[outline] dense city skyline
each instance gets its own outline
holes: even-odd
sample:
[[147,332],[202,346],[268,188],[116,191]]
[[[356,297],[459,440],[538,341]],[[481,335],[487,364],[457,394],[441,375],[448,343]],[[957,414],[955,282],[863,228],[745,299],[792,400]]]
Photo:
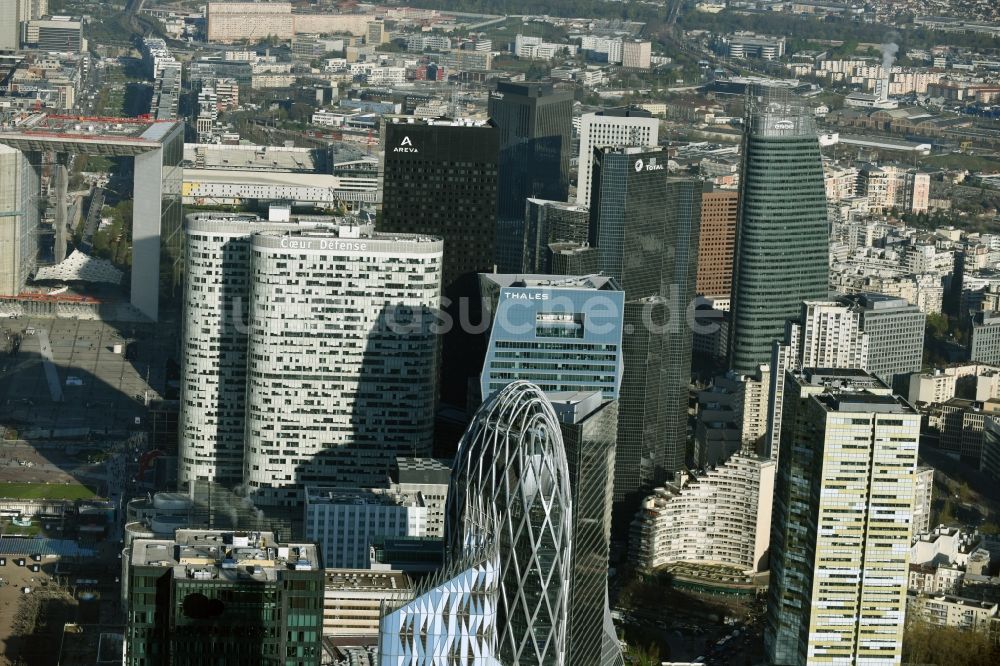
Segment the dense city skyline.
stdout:
[[1000,658],[1000,12],[988,0],[872,3],[669,0],[660,2],[412,0],[412,4],[213,0],[198,6],[164,0],[0,0],[0,665],[533,666],[995,664]]

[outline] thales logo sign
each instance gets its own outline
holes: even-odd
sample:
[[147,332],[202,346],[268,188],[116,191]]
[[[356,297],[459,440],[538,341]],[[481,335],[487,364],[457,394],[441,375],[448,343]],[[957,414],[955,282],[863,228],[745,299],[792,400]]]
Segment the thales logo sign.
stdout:
[[411,139],[407,136],[402,139],[399,145],[394,148],[392,152],[401,153],[419,153],[419,150],[413,147]]
[[534,301],[543,300],[549,300],[550,294],[545,292],[506,291],[505,296],[506,299]]

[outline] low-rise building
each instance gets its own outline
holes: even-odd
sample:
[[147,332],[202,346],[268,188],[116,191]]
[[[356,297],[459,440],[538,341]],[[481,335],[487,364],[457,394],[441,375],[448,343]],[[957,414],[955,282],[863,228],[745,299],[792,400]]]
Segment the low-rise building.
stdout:
[[987,415],[1000,413],[1000,400],[993,399],[981,402],[960,398],[952,398],[941,405],[940,434],[939,444],[942,449],[959,453],[962,460],[979,468],[983,453],[983,438],[984,422]]
[[207,654],[224,655],[228,663],[264,663],[281,655],[297,655],[295,662],[304,666],[319,666],[321,657],[321,627],[323,603],[323,574],[317,565],[317,550],[312,544],[278,543],[271,532],[231,532],[215,530],[179,529],[170,539],[137,539],[132,545],[128,563],[129,590],[124,662],[129,666],[141,666],[152,663],[199,663]]
[[390,570],[346,569],[325,569],[324,574],[323,617],[323,637],[353,637],[373,639],[378,636],[382,607],[385,602],[395,602],[405,597],[412,588],[412,580],[403,572]]
[[316,543],[320,549],[324,565],[329,568],[369,568],[371,561],[371,546],[374,538],[386,536],[426,536],[427,508],[424,498],[420,493],[402,493],[394,489],[372,488],[351,488],[311,486],[306,488],[305,514],[305,528],[306,538]]
[[397,457],[391,486],[400,493],[409,495],[420,493],[427,511],[425,530],[426,537],[444,538],[444,520],[448,489],[451,475],[451,461],[432,458],[411,458]]
[[988,632],[1000,609],[1000,604],[950,595],[909,592],[907,596],[907,611],[913,616],[933,625],[951,627],[974,632]]
[[915,373],[910,376],[908,398],[911,404],[923,403],[927,404],[942,403],[956,397],[983,402],[988,400],[1000,398],[1000,368],[994,365],[974,363],[933,369],[929,372]]

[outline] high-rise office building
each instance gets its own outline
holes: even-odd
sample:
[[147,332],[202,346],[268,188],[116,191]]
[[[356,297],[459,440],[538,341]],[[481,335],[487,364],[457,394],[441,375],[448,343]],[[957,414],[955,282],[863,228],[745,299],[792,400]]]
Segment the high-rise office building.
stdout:
[[831,663],[899,663],[901,656],[920,421],[920,415],[873,375],[859,370],[804,369],[801,373],[787,373],[770,550],[771,571],[765,641],[769,662],[781,665]]
[[379,231],[436,235],[444,240],[443,290],[446,296],[457,278],[465,275],[493,270],[495,262],[495,228],[497,201],[497,172],[500,132],[492,123],[475,121],[418,120],[411,118],[386,118],[384,137],[385,154],[382,216],[379,223]]
[[902,298],[870,293],[864,293],[840,297],[839,301],[858,314],[861,328],[868,340],[868,355],[867,364],[862,366],[890,385],[896,391],[902,394],[907,390],[909,374],[920,371],[922,364],[926,316],[916,305],[912,305]]
[[482,400],[517,380],[530,381],[547,393],[561,392],[598,391],[607,399],[617,399],[622,373],[621,349],[624,296],[613,279],[601,276],[559,277],[536,275],[509,275],[483,274],[481,278],[484,294],[494,306],[488,346],[480,383]]
[[482,405],[462,439],[454,465],[445,538],[453,558],[468,549],[470,515],[483,506],[492,507],[497,513],[501,576],[498,615],[499,656],[503,663],[565,665],[566,661],[568,614],[571,575],[572,503],[569,474],[560,426],[552,405],[540,389],[523,380],[506,386]]
[[615,444],[617,439],[618,402],[604,398],[599,391],[548,394],[559,420],[565,448],[572,493],[572,514],[573,536],[569,615],[567,664],[614,666],[621,663],[621,651],[610,613],[608,597],[608,567],[612,511]]
[[531,197],[564,202],[568,196],[570,151],[572,130],[573,94],[571,90],[555,89],[551,83],[531,83],[499,81],[489,96],[487,113],[499,132],[500,144],[498,172],[497,263],[501,272],[521,271],[526,200]]
[[926,315],[904,299],[872,293],[839,296],[836,300],[810,301],[803,302],[800,317],[787,323],[784,344],[790,347],[794,369],[805,367],[860,368],[873,373],[900,393],[904,393],[910,374],[921,368]]
[[666,153],[635,148],[595,151],[593,204],[591,208],[591,242],[597,246],[602,273],[615,278],[625,292],[624,370],[620,400],[620,423],[616,457],[615,502],[637,501],[647,492],[685,465],[688,434],[688,394],[693,337],[685,315],[694,298],[702,185],[693,179],[668,177]]
[[33,154],[39,160],[41,155],[37,153],[26,154],[14,148],[0,144],[0,295],[17,296],[23,289],[29,276],[37,266],[39,209],[37,199],[39,188],[39,174],[37,164],[33,165],[30,158]]
[[558,416],[567,458],[572,496],[573,540],[569,613],[568,663],[619,664],[620,651],[608,608],[607,578],[618,418],[618,397],[622,373],[622,332],[624,297],[613,279],[601,276],[557,278],[546,276],[483,275],[484,292],[495,305],[489,345],[480,386],[485,397],[516,381],[529,381],[545,392]]
[[[524,215],[524,247],[521,265],[514,272],[521,272],[539,274],[553,274],[553,254],[573,248],[589,248],[589,209],[585,206],[561,202],[532,198],[528,198],[526,204]],[[581,275],[589,273],[575,273]]]
[[828,293],[829,236],[823,170],[812,110],[799,98],[788,90],[760,87],[748,92],[746,127],[743,142],[738,221],[736,234],[731,312],[730,368],[749,375],[761,364],[769,362],[772,343],[782,338],[785,321],[797,315],[802,301],[825,298]]
[[474,374],[481,368],[484,338],[470,330],[483,318],[479,296],[478,272],[491,272],[496,264],[495,240],[496,226],[499,132],[491,122],[432,120],[421,121],[409,118],[387,118],[384,133],[385,152],[382,215],[379,231],[430,234],[440,237],[444,242],[442,281],[443,308],[448,320],[455,323],[443,333],[439,388],[441,402],[464,408]]
[[247,350],[247,309],[250,296],[251,259],[250,255],[251,235],[258,231],[297,227],[293,222],[270,222],[253,215],[209,213],[187,215],[184,226],[186,279],[183,302],[181,393],[178,481],[182,489],[194,480],[208,481],[231,487],[241,484],[243,479]]
[[738,208],[738,191],[715,189],[702,192],[701,216],[696,285],[696,293],[727,300],[731,298],[734,246]]
[[32,18],[31,13],[31,0],[0,0],[0,51],[12,51],[20,48],[23,35],[23,24]]
[[606,147],[649,146],[656,146],[658,142],[659,119],[652,117],[648,111],[633,107],[625,107],[584,114],[580,117],[578,167],[578,176],[576,196],[576,203],[585,206],[591,206],[592,175],[594,150]]
[[245,533],[207,530],[178,529],[172,539],[138,539],[132,544],[127,573],[129,591],[124,663],[130,666],[153,666],[161,664],[186,664],[201,666],[220,664],[260,664],[264,666],[319,666],[321,659],[324,579],[312,544],[280,544],[269,531]]
[[430,453],[437,345],[432,327],[440,296],[441,241],[430,237],[375,233],[366,218],[299,217],[262,220],[252,215],[201,213],[189,216],[185,227],[188,277],[185,292],[178,484],[184,487],[197,480],[232,486],[245,483],[255,492],[282,486],[297,497],[304,483],[383,484],[396,455],[425,455]]
[[436,237],[375,232],[371,225],[343,226],[336,228],[256,233],[251,242],[252,268],[249,311],[250,319],[247,368],[245,484],[261,503],[296,504],[304,484],[375,486],[384,482],[397,456],[427,456],[431,453],[437,360],[436,311],[440,303],[442,242]]

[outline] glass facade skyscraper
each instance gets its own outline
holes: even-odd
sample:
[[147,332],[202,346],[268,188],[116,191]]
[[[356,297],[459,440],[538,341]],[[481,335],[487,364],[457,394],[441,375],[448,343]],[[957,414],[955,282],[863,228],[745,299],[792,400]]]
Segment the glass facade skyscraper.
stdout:
[[618,280],[625,293],[624,369],[620,401],[620,422],[616,455],[615,501],[635,506],[648,491],[686,464],[688,432],[688,395],[693,336],[685,313],[694,296],[700,220],[701,184],[693,179],[668,177],[666,153],[658,150],[626,148],[595,151],[593,203],[591,209],[591,243],[597,246],[602,273]]
[[497,246],[497,263],[501,272],[516,272],[521,270],[523,248],[525,201],[532,197],[565,202],[568,195],[573,102],[572,90],[555,89],[551,83],[534,83],[499,81],[489,95],[488,112],[500,135]]
[[760,364],[769,363],[772,343],[782,338],[785,321],[796,316],[803,301],[825,298],[828,294],[829,236],[823,168],[812,110],[797,96],[785,89],[759,87],[748,92],[746,127],[743,141],[739,207],[734,257],[730,365],[738,373],[752,375]]
[[479,121],[416,120],[409,118],[386,118],[384,134],[384,150],[383,210],[379,223],[379,231],[436,235],[444,240],[443,288],[447,295],[457,279],[464,275],[492,270],[495,263],[495,229],[497,198],[497,165],[499,146],[499,131],[492,124]]
[[499,653],[502,663],[545,666],[566,665],[568,613],[571,574],[572,504],[569,474],[560,426],[551,404],[540,388],[520,380],[499,391],[480,408],[461,441],[455,461],[448,496],[446,543],[453,558],[467,550],[469,515],[484,505],[496,510],[498,524],[501,579],[498,613]]
[[599,392],[548,394],[560,422],[566,454],[573,497],[573,545],[569,611],[568,664],[594,664],[598,666],[614,666],[622,663],[622,657],[608,602],[608,570],[618,412],[618,401],[603,399]]
[[128,666],[159,666],[165,664],[212,666],[219,664],[274,666],[317,666],[321,663],[324,575],[318,565],[315,546],[304,544],[278,544],[270,532],[232,532],[180,529],[172,539],[137,539],[131,546],[127,572],[129,588],[124,663]]
[[[443,310],[451,321],[477,323],[482,319],[478,287],[478,273],[492,271],[496,263],[496,239],[499,132],[491,122],[466,120],[418,120],[410,116],[385,118],[384,149],[383,207],[379,223],[379,231],[435,235],[444,241],[442,281]],[[441,337],[440,402],[464,408],[467,399],[469,381],[481,365],[484,337],[467,332],[468,327],[453,325]]]
[[573,98],[572,90],[555,89],[551,83],[534,83],[499,81],[489,97],[488,114],[500,134],[500,180],[498,202],[498,215],[502,218],[518,219],[523,217],[525,200],[530,197],[564,202],[568,196],[570,151],[571,147]]
[[[521,264],[515,272],[521,272],[543,274],[554,274],[553,254],[561,250],[586,248],[589,240],[589,209],[585,206],[556,201],[529,198],[526,203],[524,214],[524,250]],[[575,273],[582,276],[588,273]],[[574,273],[560,273],[570,275]]]

